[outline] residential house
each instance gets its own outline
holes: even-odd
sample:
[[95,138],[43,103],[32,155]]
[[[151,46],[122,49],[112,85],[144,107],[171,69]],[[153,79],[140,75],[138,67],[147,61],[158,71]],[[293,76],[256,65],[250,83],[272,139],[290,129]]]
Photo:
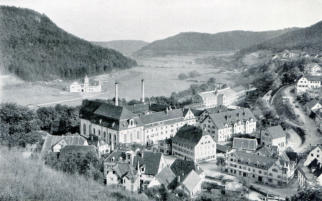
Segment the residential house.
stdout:
[[119,162],[114,165],[109,167],[104,170],[105,180],[107,185],[118,185],[123,187],[127,190],[133,192],[137,192],[140,188],[140,179],[139,174],[131,164],[124,162]]
[[308,115],[312,114],[310,113],[315,113],[319,110],[322,109],[322,98],[321,100],[315,99],[312,100],[305,104],[305,109]]
[[183,159],[191,160],[195,162],[199,162],[207,160],[216,160],[216,143],[209,134],[204,135],[202,130],[199,128],[194,126],[190,126],[186,125],[180,129],[172,140],[172,154],[179,157]]
[[133,162],[132,164],[140,174],[140,179],[144,186],[143,188],[146,188],[152,180],[154,180],[156,175],[157,175],[168,165],[162,153],[159,152],[143,151],[141,155],[137,155],[133,158]]
[[205,175],[203,170],[194,162],[190,160],[185,160],[178,158],[170,165],[170,168],[172,171],[176,176],[178,183],[182,182],[191,171],[193,170],[199,174],[201,178],[205,178]]
[[78,135],[63,136],[59,136],[53,135],[48,134],[45,138],[44,143],[42,147],[41,153],[42,157],[51,152],[58,153],[59,153],[62,148],[68,145],[88,145],[87,139],[83,137]]
[[261,144],[265,146],[277,146],[279,151],[279,152],[284,150],[287,148],[286,135],[286,134],[280,125],[276,126],[274,126],[266,128],[261,134]]
[[229,174],[235,175],[239,177],[243,177],[259,182],[271,185],[284,185],[288,184],[294,175],[295,169],[295,162],[287,160],[281,157],[277,158],[273,158],[259,155],[255,153],[250,153],[243,151],[236,151],[231,153],[227,155],[226,169]]
[[108,154],[110,151],[110,147],[105,141],[100,139],[99,137],[94,135],[90,135],[89,139],[87,140],[89,145],[93,145],[97,148],[99,155],[100,156],[106,154]]
[[238,134],[253,134],[256,130],[256,119],[252,113],[248,108],[240,108],[234,110],[211,114],[203,120],[200,124],[202,128],[212,136],[214,140],[218,143],[222,143],[232,139],[233,135]]
[[317,93],[319,93],[319,91],[322,85],[321,84],[322,80],[322,76],[308,75],[303,75],[303,76],[299,78],[296,84],[296,88],[297,94],[302,94],[306,92],[308,92],[312,94]]
[[202,122],[205,118],[211,114],[213,114],[223,112],[224,112],[231,110],[226,107],[227,106],[222,105],[221,105],[211,108],[204,109],[200,115],[199,119],[197,120],[200,122]]
[[148,185],[148,188],[155,187],[155,186],[159,186],[163,185],[164,187],[168,189],[172,189],[175,187],[176,183],[176,176],[170,168],[170,167],[167,166],[163,168],[160,173],[157,174],[151,181]]
[[322,145],[318,145],[316,146],[311,150],[307,156],[307,157],[304,163],[304,166],[307,166],[312,163],[313,160],[317,160],[318,163],[322,164]]
[[262,156],[274,158],[278,157],[279,153],[278,151],[278,147],[276,146],[264,146],[260,147],[258,150],[257,149],[255,153],[260,156]]
[[160,152],[164,154],[171,155],[172,153],[172,139],[170,138],[171,139],[160,140],[158,143],[158,152]]
[[238,93],[233,90],[229,87],[228,87],[221,89],[217,89],[210,91],[201,92],[196,96],[194,98],[194,102],[202,103],[200,107],[205,108],[210,108],[222,105],[228,106],[234,103],[238,98]]
[[250,151],[256,151],[258,145],[257,140],[258,139],[244,138],[240,138],[234,137],[233,140],[233,149],[239,150]]
[[195,197],[197,194],[201,192],[201,186],[203,182],[203,178],[197,173],[193,170],[186,176],[186,177],[182,182],[178,188],[183,190],[183,191],[191,197]]
[[316,187],[320,187],[322,191],[322,166],[318,164],[316,159],[313,160],[313,161],[306,166],[304,164],[305,160],[301,160],[298,165],[297,172],[297,177],[298,183],[300,188],[305,188],[310,187],[308,188]]

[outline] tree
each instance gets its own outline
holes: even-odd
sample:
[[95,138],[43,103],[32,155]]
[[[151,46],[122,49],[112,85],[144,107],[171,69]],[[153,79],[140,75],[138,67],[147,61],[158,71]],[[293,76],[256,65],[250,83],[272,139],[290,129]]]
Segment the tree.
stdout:
[[182,73],[181,72],[178,76],[179,81],[180,80],[184,80],[188,78],[188,76],[186,74]]

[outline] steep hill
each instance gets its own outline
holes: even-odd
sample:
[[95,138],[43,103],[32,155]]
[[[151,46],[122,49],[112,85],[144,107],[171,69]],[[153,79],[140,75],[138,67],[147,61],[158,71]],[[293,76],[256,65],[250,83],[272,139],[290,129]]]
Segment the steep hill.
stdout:
[[279,51],[286,49],[293,49],[311,51],[322,51],[322,21],[321,21],[311,26],[290,31],[283,34],[275,38],[265,41],[264,42],[245,49],[240,52],[244,53],[253,52],[259,50],[263,50],[267,49]]
[[43,162],[36,159],[33,160],[28,158],[23,157],[21,152],[13,149],[9,150],[3,147],[0,147],[0,180],[0,200],[11,201],[40,200],[53,201],[90,201],[94,200],[101,201],[135,201],[148,200],[146,196],[128,192],[119,187],[108,187],[78,175],[71,175],[56,171],[44,165]]
[[161,40],[156,41],[149,44],[145,46],[135,53],[136,56],[152,56],[163,55],[172,53],[173,54],[190,53],[204,51],[222,51],[237,50],[251,46],[280,35],[289,31],[289,29],[283,29],[283,30],[260,32],[241,31],[237,31],[223,32],[214,34],[193,32],[181,33],[177,35]]
[[32,81],[37,80],[66,79],[73,79],[82,77],[86,74],[92,75],[110,71],[114,69],[125,69],[130,67],[136,65],[135,61],[124,56],[120,53],[114,50],[103,48],[81,39],[66,32],[57,26],[46,16],[31,10],[13,7],[1,6],[0,9],[0,58],[2,71],[14,73],[23,79]]
[[95,44],[105,48],[110,48],[118,51],[125,55],[130,56],[135,52],[137,51],[148,44],[147,42],[139,40],[114,40],[116,41],[98,42],[92,42]]

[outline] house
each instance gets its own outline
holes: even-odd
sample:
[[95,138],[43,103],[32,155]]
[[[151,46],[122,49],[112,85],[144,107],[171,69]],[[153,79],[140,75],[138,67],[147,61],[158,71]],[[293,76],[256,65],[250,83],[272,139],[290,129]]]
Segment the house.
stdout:
[[277,146],[279,151],[282,151],[286,149],[287,148],[286,135],[286,134],[280,125],[276,126],[274,126],[266,128],[261,134],[261,144],[265,146]]
[[208,134],[212,136],[214,140],[218,143],[227,142],[225,141],[231,140],[234,134],[253,134],[256,130],[256,119],[252,113],[248,108],[240,108],[234,110],[216,113],[211,114],[204,119],[200,124],[203,130],[205,130]]
[[224,112],[231,110],[226,107],[227,106],[222,105],[221,105],[211,108],[204,109],[200,115],[199,120],[199,122],[202,122],[205,118],[211,114],[223,112]]
[[177,188],[181,189],[187,194],[191,197],[195,197],[200,191],[201,193],[201,187],[203,180],[203,178],[197,173],[193,170],[192,170],[186,177],[182,182],[180,186]]
[[321,166],[317,166],[317,161],[316,159],[306,166],[304,164],[305,160],[301,160],[299,163],[297,170],[297,177],[298,183],[300,188],[304,189],[308,187],[318,187],[322,188],[322,168]]
[[306,73],[314,76],[318,76],[322,75],[322,70],[321,66],[318,65],[320,64],[315,63],[311,63],[307,65],[306,64],[305,69]]
[[322,99],[320,100],[314,99],[305,104],[305,109],[308,115],[309,113],[309,116],[312,112],[314,113],[321,109],[322,109]]
[[307,157],[304,163],[304,166],[307,166],[312,163],[313,160],[317,160],[318,163],[322,164],[322,145],[318,145],[316,146],[311,150],[307,156]]
[[172,140],[172,154],[179,157],[183,159],[191,160],[195,162],[199,162],[207,160],[216,160],[216,143],[209,134],[204,135],[202,130],[198,127],[186,125],[180,129]]
[[243,151],[236,151],[231,153],[227,155],[226,169],[228,173],[239,177],[245,177],[252,180],[263,183],[271,185],[284,185],[288,184],[294,175],[296,163],[292,161],[286,160],[280,157],[278,158],[273,158],[259,155],[255,153],[250,153]]
[[70,92],[78,92],[87,93],[96,92],[100,92],[102,91],[102,87],[101,86],[100,81],[89,80],[89,78],[85,75],[83,84],[81,84],[77,82],[73,82],[70,86],[69,88]]
[[164,154],[171,155],[172,153],[172,139],[170,138],[171,139],[160,140],[158,143],[158,151]]
[[178,183],[182,182],[191,171],[193,170],[199,174],[201,178],[205,178],[205,175],[202,169],[194,162],[189,160],[185,160],[178,158],[170,165],[170,168],[172,171],[176,176]]
[[263,146],[259,148],[255,153],[260,156],[262,156],[274,158],[278,157],[279,153],[278,151],[278,147],[276,146]]
[[157,174],[151,181],[148,186],[148,188],[155,187],[155,186],[159,186],[163,185],[164,187],[168,189],[172,189],[175,187],[176,183],[176,176],[168,166],[164,168],[163,168],[160,173]]
[[239,138],[235,137],[233,140],[233,149],[240,150],[250,151],[254,151],[256,150],[258,145],[257,140],[258,139],[243,138]]
[[227,106],[232,104],[238,99],[237,94],[236,92],[229,87],[228,87],[221,89],[217,89],[210,91],[201,92],[196,96],[194,98],[194,102],[196,102],[201,103],[201,107],[204,108],[210,108],[215,107],[220,105],[224,105]]
[[42,145],[41,155],[44,156],[48,153],[52,152],[57,153],[59,153],[62,148],[68,145],[84,145],[84,146],[88,145],[87,139],[79,135],[61,136],[52,135],[48,134],[45,138],[43,146]]
[[133,158],[133,162],[132,164],[136,169],[139,172],[141,181],[144,184],[145,188],[147,187],[152,180],[154,180],[155,176],[157,175],[168,165],[165,160],[163,154],[159,152],[143,151],[141,155],[137,155]]
[[138,173],[132,165],[128,163],[124,162],[119,162],[112,166],[111,166],[104,170],[105,180],[107,185],[118,185],[123,187],[127,190],[133,192],[137,192],[140,188],[140,178]]
[[92,135],[90,135],[89,139],[86,141],[88,141],[88,145],[93,145],[97,148],[99,155],[100,156],[104,154],[106,154],[110,152],[110,147],[105,141],[101,140],[98,136]]
[[302,94],[306,92],[313,93],[317,93],[320,89],[322,85],[321,84],[322,80],[322,76],[310,75],[302,75],[298,80],[296,84],[296,88],[297,94]]

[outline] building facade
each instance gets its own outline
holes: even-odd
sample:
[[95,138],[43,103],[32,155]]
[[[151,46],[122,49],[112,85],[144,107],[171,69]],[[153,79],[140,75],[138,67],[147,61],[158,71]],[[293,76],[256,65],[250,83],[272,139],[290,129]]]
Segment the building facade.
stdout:
[[276,126],[274,126],[266,128],[261,134],[261,144],[265,146],[277,146],[279,152],[284,151],[287,147],[286,134],[280,125]]
[[101,85],[99,81],[90,81],[88,77],[87,78],[87,74],[84,79],[84,83],[82,84],[81,84],[77,82],[73,82],[70,86],[69,90],[71,91],[69,92],[79,92],[86,93],[97,92],[101,92],[102,90],[102,89]]
[[303,76],[297,81],[296,86],[296,90],[298,94],[302,94],[306,92],[310,92],[310,93],[314,92],[319,91],[322,85],[321,84],[322,80],[322,76],[304,75],[306,76]]
[[211,114],[204,119],[200,124],[203,130],[209,133],[208,134],[212,136],[217,143],[225,142],[231,140],[234,134],[253,134],[256,130],[256,119],[252,113],[248,108],[240,108],[234,110],[216,113]]
[[284,185],[288,184],[294,175],[295,169],[295,163],[291,161],[286,160],[279,158],[274,158],[262,156],[258,155],[254,153],[249,153],[242,151],[237,151],[231,153],[227,155],[226,169],[228,173],[239,177],[247,178],[251,180],[266,184],[273,185]]
[[194,161],[195,162],[199,162],[209,160],[216,160],[216,143],[210,135],[203,135],[203,131],[199,128],[192,126],[186,126],[180,129],[172,140],[172,154],[180,158]]

